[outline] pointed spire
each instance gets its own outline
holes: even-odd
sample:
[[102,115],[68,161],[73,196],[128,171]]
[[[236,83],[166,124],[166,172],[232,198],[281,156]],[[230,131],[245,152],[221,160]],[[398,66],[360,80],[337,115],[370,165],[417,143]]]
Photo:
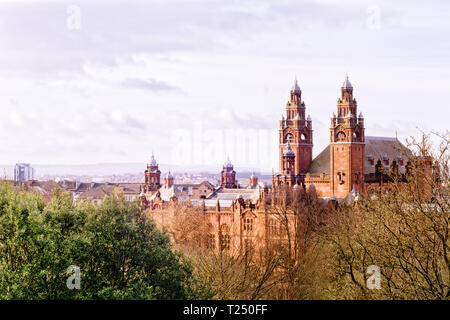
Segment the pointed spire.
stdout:
[[224,166],[225,167],[233,167],[233,166],[230,160],[229,154],[227,154],[227,160]]
[[346,72],[346,77],[344,82],[342,86],[342,88],[346,89],[349,88],[347,89],[351,89],[353,88],[352,85],[349,80],[348,74]]
[[153,151],[152,152],[152,153],[150,161],[150,165],[152,166],[156,166],[158,165],[155,159]]
[[301,93],[301,90],[298,84],[297,77],[295,77],[294,83],[291,89],[291,92],[297,93]]

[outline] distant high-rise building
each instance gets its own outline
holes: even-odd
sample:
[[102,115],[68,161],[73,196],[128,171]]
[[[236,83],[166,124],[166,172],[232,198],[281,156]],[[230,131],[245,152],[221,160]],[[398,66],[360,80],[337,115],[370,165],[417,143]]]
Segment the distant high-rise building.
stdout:
[[18,163],[15,165],[14,174],[14,180],[17,182],[23,182],[29,180],[33,180],[34,178],[34,169],[30,164],[24,163]]

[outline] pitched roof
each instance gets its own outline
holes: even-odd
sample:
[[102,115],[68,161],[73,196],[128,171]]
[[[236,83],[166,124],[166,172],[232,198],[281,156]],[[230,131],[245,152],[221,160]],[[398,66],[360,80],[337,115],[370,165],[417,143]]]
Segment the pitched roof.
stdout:
[[241,197],[245,200],[246,200],[250,199],[253,203],[254,202],[258,199],[259,195],[259,190],[257,189],[236,189],[220,188],[210,197],[208,197],[208,200],[230,200],[228,201],[234,200],[239,197]]
[[105,197],[105,196],[109,196],[112,192],[112,190],[111,186],[103,185],[98,185],[88,190],[82,194],[82,197],[87,198],[101,199]]
[[[404,172],[404,166],[409,158],[411,157],[411,151],[400,142],[397,138],[387,137],[365,136],[366,143],[365,146],[364,169],[364,173],[366,174],[375,172],[375,167],[369,160],[369,156],[372,156],[376,165],[377,160],[383,160],[383,156],[389,159],[389,163],[390,165],[394,159],[398,164],[398,159],[400,156],[403,160],[404,165],[399,167],[399,172]],[[330,170],[330,146],[328,145],[312,162],[312,163],[307,173],[316,174],[324,173],[329,174]]]
[[330,153],[329,148],[330,150],[329,144],[312,162],[310,167],[308,171],[308,173],[315,174],[325,173],[329,174],[330,164]]

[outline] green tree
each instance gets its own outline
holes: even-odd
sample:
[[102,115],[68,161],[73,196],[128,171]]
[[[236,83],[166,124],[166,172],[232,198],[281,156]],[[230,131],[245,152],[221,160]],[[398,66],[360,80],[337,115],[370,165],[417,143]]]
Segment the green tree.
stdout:
[[[181,253],[173,251],[168,237],[156,228],[155,224],[141,212],[137,203],[127,202],[121,197],[109,197],[100,205],[95,205],[89,202],[73,205],[71,196],[57,189],[50,203],[46,204],[39,195],[22,191],[17,192],[7,184],[0,184],[0,298],[5,299],[176,299],[207,298],[207,289],[192,277],[192,265]],[[81,289],[69,290],[65,284],[69,275],[65,272],[70,265],[77,265],[81,271]]]

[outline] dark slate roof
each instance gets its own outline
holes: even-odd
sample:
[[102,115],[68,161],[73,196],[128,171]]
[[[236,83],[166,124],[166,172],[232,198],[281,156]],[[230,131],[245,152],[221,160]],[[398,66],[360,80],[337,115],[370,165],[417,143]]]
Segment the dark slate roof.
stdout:
[[329,144],[312,162],[310,167],[308,171],[308,173],[314,174],[318,174],[325,173],[329,174],[330,164],[330,149]]
[[[364,167],[365,174],[374,173],[376,167],[369,162],[369,155],[372,155],[374,159],[374,164],[376,164],[378,159],[383,160],[383,156],[386,156],[389,160],[389,166],[395,159],[398,163],[397,159],[400,155],[403,159],[403,166],[399,166],[399,171],[403,173],[405,169],[404,167],[407,161],[411,156],[411,151],[402,144],[397,138],[366,136]],[[328,145],[313,161],[308,172],[312,174],[319,174],[324,173],[329,174],[330,164],[330,146]]]

